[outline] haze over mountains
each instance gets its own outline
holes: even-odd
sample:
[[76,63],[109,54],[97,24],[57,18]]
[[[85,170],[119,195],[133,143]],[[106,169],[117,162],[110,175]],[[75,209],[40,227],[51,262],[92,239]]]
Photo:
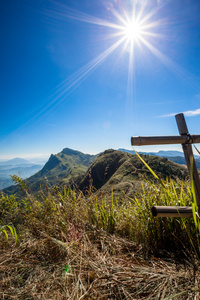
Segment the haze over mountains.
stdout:
[[[46,185],[50,188],[54,186],[66,186],[79,189],[86,193],[92,188],[94,192],[109,193],[113,190],[115,194],[119,195],[122,193],[132,196],[134,192],[141,189],[141,181],[145,173],[150,177],[152,177],[150,173],[139,159],[134,155],[126,151],[112,150],[114,149],[107,150],[98,155],[83,154],[82,152],[66,148],[54,155],[52,154],[46,164],[35,174],[26,179],[25,181],[28,187],[31,192],[37,192],[46,189]],[[143,155],[144,159],[154,171],[162,178],[170,177],[175,178],[185,178],[187,175],[187,170],[185,166],[182,166],[170,161],[166,158],[150,155]],[[15,185],[3,189],[3,192],[10,194],[20,192],[20,188]]]
[[45,161],[39,160],[35,160],[35,163],[32,162],[32,160],[27,160],[20,158],[15,158],[10,160],[4,161],[0,161],[0,189],[6,188],[7,187],[13,184],[13,183],[10,177],[12,175],[20,175],[22,179],[23,179],[27,178],[36,173],[42,168],[45,163]]
[[[47,184],[50,187],[58,184],[62,180],[67,184],[70,180],[82,175],[86,172],[91,163],[96,159],[96,155],[82,154],[84,153],[67,148],[66,148],[57,154],[52,154],[42,169],[27,179],[26,180],[27,185],[30,187],[31,191],[35,192],[46,187]],[[11,187],[4,189],[4,191],[10,193],[16,193],[19,189],[15,186],[11,186]]]
[[[151,155],[156,156],[169,158],[174,157],[183,157],[184,159],[184,153],[180,151],[173,150],[169,150],[165,151],[163,150],[161,150],[157,152],[140,152],[142,151],[138,152],[145,155]],[[129,150],[122,148],[118,149],[120,151],[126,152],[134,154],[135,152],[133,150]],[[199,159],[200,161],[200,156],[198,155],[194,155],[195,160],[196,159]]]

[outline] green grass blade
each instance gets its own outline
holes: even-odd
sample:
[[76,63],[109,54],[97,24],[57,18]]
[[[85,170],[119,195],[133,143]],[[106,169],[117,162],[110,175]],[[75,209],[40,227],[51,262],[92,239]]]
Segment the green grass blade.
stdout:
[[134,148],[133,149],[135,153],[138,157],[148,169],[152,174],[155,178],[159,180],[159,178],[155,173],[150,167],[143,159],[137,152]]
[[165,187],[164,183],[163,182],[156,174],[151,168],[144,160],[137,152],[133,147],[132,147],[134,151],[137,156],[143,163],[151,173],[154,177],[155,178],[160,182],[163,187]]
[[6,230],[4,229],[2,230],[1,230],[5,235],[6,237],[7,242],[8,240],[8,234]]
[[8,234],[6,229],[4,228],[8,228],[10,231],[12,236],[15,241],[15,245],[17,242],[18,237],[15,229],[15,228],[9,225],[5,225],[0,228],[0,232],[3,232],[5,234],[7,242],[8,240]]

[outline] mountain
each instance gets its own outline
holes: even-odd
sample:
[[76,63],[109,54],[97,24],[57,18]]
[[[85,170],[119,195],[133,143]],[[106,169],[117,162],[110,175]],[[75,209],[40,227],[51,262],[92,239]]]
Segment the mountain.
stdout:
[[[182,165],[186,165],[185,158],[183,157],[169,157],[168,159],[172,161]],[[200,170],[200,159],[195,159],[195,162],[198,170]]]
[[[138,156],[129,153],[110,149],[98,155],[92,155],[86,154],[67,148],[66,148],[56,155],[51,155],[48,161],[42,169],[34,175],[27,179],[26,183],[30,191],[36,192],[47,187],[45,186],[51,187],[56,185],[76,187],[86,193],[92,189],[98,193],[110,193],[113,188],[115,195],[121,195],[124,193],[129,196],[133,196],[134,193],[141,190],[141,182],[145,176],[152,179],[152,175],[144,165],[137,157]],[[146,155],[141,155],[149,165],[156,173],[158,175],[163,178],[169,177],[174,178],[186,178],[188,173],[186,167],[182,166],[170,161],[166,158]],[[19,186],[12,186],[2,191],[6,193],[16,193],[20,191]]]
[[0,164],[0,190],[9,186],[13,183],[10,177],[12,175],[20,175],[22,179],[29,177],[39,171],[42,167],[42,165],[34,164],[29,164],[28,161],[27,161],[20,159],[13,159]]
[[[152,175],[138,158],[137,156],[132,154],[123,152],[118,150],[114,150],[110,149],[100,154],[82,178],[78,185],[79,189],[86,193],[90,189],[91,183],[93,187],[99,193],[110,193],[112,189],[115,194],[120,196],[124,193],[128,196],[132,197],[137,191],[141,191],[141,181],[146,174],[148,178],[153,178]],[[188,175],[186,167],[182,166],[170,161],[167,159],[154,156],[145,155],[141,155],[143,158],[159,177],[166,179],[166,177],[177,178],[185,179]]]
[[[186,165],[184,154],[183,152],[170,150],[169,151],[165,151],[161,150],[162,151],[154,152],[139,152],[139,154],[148,155],[150,155],[155,156],[168,158],[170,160],[179,164]],[[200,156],[198,155],[194,155],[195,161],[198,169],[200,170]],[[135,154],[135,152],[131,150],[123,149],[124,148],[118,150],[123,152]]]
[[[58,184],[62,180],[63,184],[68,184],[70,180],[76,179],[79,176],[84,174],[87,170],[89,166],[93,163],[97,156],[95,155],[84,154],[81,152],[67,148],[66,148],[56,155],[52,154],[47,162],[41,170],[26,180],[25,181],[30,190],[33,192],[43,189],[47,186],[50,187]],[[4,189],[3,192],[8,193],[16,193],[20,191],[19,187],[15,186],[11,186],[11,187]]]
[[154,152],[154,155],[162,157],[177,157],[175,156],[180,157],[184,157],[184,153],[180,151],[176,151],[170,150],[167,151],[161,150],[157,152]]
[[[184,157],[184,153],[180,151],[169,150],[167,151],[161,150],[157,152],[138,152],[141,154],[148,155],[152,155],[162,157],[167,157],[165,158],[172,157]],[[128,150],[123,148],[121,148],[117,150],[121,151],[134,154],[136,153],[132,150]],[[200,156],[198,155],[194,155],[195,160],[196,159],[200,159]]]
[[11,166],[16,165],[29,164],[29,161],[26,160],[21,158],[13,158],[15,159],[11,159],[6,161],[0,162],[0,165],[13,165]]
[[11,178],[0,177],[0,190],[1,190],[12,185],[13,183],[11,179]]

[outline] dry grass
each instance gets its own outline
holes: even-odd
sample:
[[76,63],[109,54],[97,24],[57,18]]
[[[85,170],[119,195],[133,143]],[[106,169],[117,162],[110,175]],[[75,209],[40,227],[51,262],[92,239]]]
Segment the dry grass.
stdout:
[[[167,262],[154,258],[148,261],[143,260],[141,254],[141,248],[137,246],[132,242],[109,234],[103,231],[86,232],[82,232],[81,236],[70,242],[63,242],[42,233],[37,238],[33,236],[28,236],[17,246],[4,244],[0,254],[0,298],[3,299],[169,299],[198,299],[198,293],[200,281],[199,271],[195,274],[193,269],[189,266],[182,266],[171,262]],[[66,265],[71,269],[65,272]]]
[[[96,199],[83,197],[83,195],[74,191],[65,190],[61,192],[57,189],[51,194],[47,189],[47,195],[42,194],[39,198],[33,195],[27,194],[27,198],[19,201],[13,196],[0,195],[0,227],[10,224],[16,228],[17,236],[17,243],[9,230],[7,231],[8,241],[4,231],[0,231],[0,299],[38,300],[71,299],[181,299],[199,299],[200,283],[200,273],[199,264],[189,244],[187,233],[179,220],[169,220],[153,219],[149,214],[151,205],[158,201],[168,201],[166,191],[157,185],[148,185],[141,196],[127,202],[124,200],[116,201],[111,194],[111,201],[101,198]],[[168,191],[172,190],[173,198],[183,201],[189,201],[189,195],[182,190],[182,183],[168,185]],[[188,221],[187,226],[190,230],[190,236],[198,241],[194,224]],[[171,247],[171,252],[168,256],[168,260],[154,257],[158,252],[166,255]],[[177,246],[183,263],[177,260]],[[182,195],[179,199],[176,191]],[[179,242],[175,248],[176,241]]]

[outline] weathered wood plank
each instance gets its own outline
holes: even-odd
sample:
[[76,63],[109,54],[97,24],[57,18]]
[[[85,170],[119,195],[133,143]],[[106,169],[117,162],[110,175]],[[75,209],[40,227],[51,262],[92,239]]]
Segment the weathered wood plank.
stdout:
[[[200,209],[200,181],[198,172],[193,154],[192,147],[190,144],[184,144],[183,142],[182,146],[185,157],[186,162],[189,173],[191,176],[191,181],[193,181],[194,182],[196,198],[198,209],[199,211]],[[185,119],[183,114],[181,113],[182,114],[178,114],[175,116],[179,132],[181,136],[186,136],[184,135],[189,134]]]
[[[200,180],[193,153],[191,143],[200,143],[200,135],[190,135],[188,131],[187,125],[183,114],[182,113],[175,116],[180,136],[146,136],[131,137],[131,146],[152,145],[177,144],[182,144],[182,146],[187,166],[192,182],[194,183],[196,199],[199,213],[200,211]],[[165,217],[192,217],[192,207],[180,207],[152,206],[152,213],[154,216]]]
[[200,135],[192,135],[184,134],[186,135],[172,136],[143,136],[131,137],[131,145],[134,146],[151,145],[155,145],[174,144],[183,144],[188,143],[186,144],[196,143],[200,143]]
[[151,211],[154,217],[192,217],[192,207],[187,207],[165,206],[153,206],[151,209]]

